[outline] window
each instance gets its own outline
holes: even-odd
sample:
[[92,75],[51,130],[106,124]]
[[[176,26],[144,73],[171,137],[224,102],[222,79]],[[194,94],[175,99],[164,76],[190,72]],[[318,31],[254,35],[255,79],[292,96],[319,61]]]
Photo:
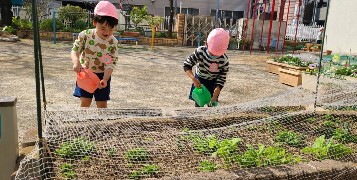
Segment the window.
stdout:
[[[199,9],[193,8],[182,8],[181,11],[182,14],[189,14],[194,16],[198,16],[199,14]],[[170,9],[169,7],[165,7],[165,16],[169,16],[170,14]],[[179,9],[178,7],[176,12],[179,13],[180,13],[180,7]]]
[[[218,13],[218,19],[219,17],[222,21],[225,18],[228,23],[230,19],[233,19],[233,23],[234,22],[239,19],[244,17],[244,11],[235,11],[223,10],[219,10]],[[211,16],[215,16],[216,14],[216,10],[211,9],[210,17]]]

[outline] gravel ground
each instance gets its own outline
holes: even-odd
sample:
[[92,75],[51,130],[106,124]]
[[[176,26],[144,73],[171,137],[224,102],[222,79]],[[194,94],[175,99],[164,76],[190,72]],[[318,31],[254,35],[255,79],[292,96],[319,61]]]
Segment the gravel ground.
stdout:
[[[158,46],[152,51],[149,46],[130,46],[125,45],[119,50],[120,55],[119,62],[113,74],[112,79],[111,99],[107,106],[111,108],[193,108],[193,102],[187,99],[191,83],[189,79],[184,72],[182,66],[185,59],[196,48],[180,47],[170,47]],[[0,86],[0,96],[17,96],[17,111],[20,143],[25,131],[31,128],[35,128],[37,119],[36,112],[36,96],[34,62],[34,52],[33,41],[29,39],[23,39],[18,42],[0,42],[1,51],[0,58],[1,65],[0,70],[1,79]],[[268,58],[268,54],[244,52],[230,50],[227,54],[230,59],[230,71],[224,88],[220,96],[219,106],[226,106],[254,100],[285,91],[292,88],[278,83],[278,77],[267,72],[264,63]],[[70,58],[71,42],[59,42],[55,44],[48,41],[41,41],[46,93],[47,107],[59,109],[72,108],[79,108],[79,99],[72,96],[75,84],[76,74],[71,70],[72,66]]]

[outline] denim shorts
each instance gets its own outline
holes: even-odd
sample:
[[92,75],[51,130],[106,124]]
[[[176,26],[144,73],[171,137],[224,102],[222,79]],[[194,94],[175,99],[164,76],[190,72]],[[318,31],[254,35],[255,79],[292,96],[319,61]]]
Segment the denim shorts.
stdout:
[[[78,87],[77,83],[74,91],[73,96],[77,97],[81,98],[79,97],[89,98],[93,98],[93,94],[94,95],[95,101],[106,101],[110,100],[110,88],[111,76],[107,82],[107,86],[105,88],[101,89],[99,89],[99,88],[94,91],[94,93],[90,93]],[[104,73],[95,73],[99,78],[101,80],[103,79]]]
[[[202,84],[208,89],[211,94],[212,97],[214,90],[216,87],[216,80],[210,80],[204,79],[200,77],[196,74],[195,73],[195,78],[199,80],[201,84]],[[193,83],[192,82],[191,91],[190,89],[189,99],[193,100],[192,95],[192,93],[195,87]]]

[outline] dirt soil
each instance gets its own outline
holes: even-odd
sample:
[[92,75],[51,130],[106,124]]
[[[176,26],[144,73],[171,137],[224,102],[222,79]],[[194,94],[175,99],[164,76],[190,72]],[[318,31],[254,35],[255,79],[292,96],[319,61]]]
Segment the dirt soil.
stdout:
[[[187,56],[194,51],[195,47],[174,47],[156,46],[154,50],[147,46],[124,45],[119,51],[120,56],[118,65],[113,74],[111,88],[111,99],[108,104],[108,108],[152,108],[156,107],[173,108],[188,108],[193,107],[193,102],[187,98],[191,84],[190,80],[183,71],[182,65]],[[22,137],[27,130],[37,127],[36,102],[36,93],[33,39],[22,39],[18,42],[0,42],[1,51],[0,58],[0,75],[1,79],[0,86],[0,96],[12,96],[17,97],[17,109],[19,136],[19,141],[22,142]],[[265,63],[269,55],[262,53],[253,53],[229,50],[227,54],[230,59],[230,71],[224,88],[220,96],[219,106],[225,106],[249,101],[286,91],[292,88],[278,82],[278,76],[266,72]],[[44,76],[45,95],[48,109],[75,109],[79,107],[79,99],[72,96],[75,85],[76,75],[72,70],[72,65],[70,57],[72,42],[59,42],[41,41]]]
[[[244,115],[232,117],[190,119],[183,120],[171,119],[134,119],[120,120],[83,122],[80,126],[70,122],[53,130],[51,134],[56,138],[48,138],[50,153],[55,156],[53,163],[54,169],[53,177],[60,178],[62,173],[58,171],[61,165],[69,162],[75,165],[76,176],[80,179],[110,179],[114,177],[120,179],[127,179],[129,174],[140,169],[146,164],[154,164],[160,167],[159,173],[152,176],[148,175],[143,177],[151,177],[172,179],[176,178],[181,179],[191,179],[201,172],[197,169],[201,161],[208,160],[215,163],[220,167],[220,171],[214,174],[206,173],[200,173],[205,177],[226,177],[230,179],[286,179],[293,177],[300,179],[307,177],[331,177],[335,175],[343,176],[352,176],[356,179],[354,172],[357,161],[356,152],[342,157],[337,161],[333,160],[317,161],[316,157],[305,154],[300,150],[304,147],[314,144],[315,139],[325,133],[318,131],[326,120],[325,115],[303,114],[289,118],[276,119],[276,123],[262,123],[249,126],[238,127],[231,125],[258,120],[263,116],[251,113]],[[221,157],[212,157],[210,153],[199,153],[193,144],[191,133],[203,137],[214,134],[220,140],[234,138],[241,138],[242,142],[238,147],[239,154],[247,150],[245,145],[250,144],[255,147],[259,144],[263,144],[267,147],[277,143],[274,139],[279,131],[291,130],[304,137],[300,146],[294,147],[285,144],[281,145],[291,154],[298,154],[303,161],[296,165],[287,165],[252,168],[242,168],[234,163],[225,168]],[[61,144],[75,137],[86,137],[95,140],[96,150],[88,154],[90,159],[86,160],[79,158],[72,159],[60,158],[56,155],[52,154],[55,150],[60,148]],[[147,151],[148,159],[143,161],[129,162],[125,154],[129,151],[138,147],[143,148]],[[356,115],[334,115],[333,118],[338,121],[340,129],[348,122],[353,134],[356,134]],[[346,143],[352,150],[357,148],[356,143]],[[189,133],[184,132],[186,128],[196,130]],[[112,148],[117,149],[112,155],[108,154]],[[216,125],[208,130],[206,124]],[[64,135],[59,138],[57,134],[66,131]],[[217,120],[223,120],[224,124],[218,123]],[[308,120],[312,117],[316,119],[312,122]],[[77,153],[84,153],[80,149]]]

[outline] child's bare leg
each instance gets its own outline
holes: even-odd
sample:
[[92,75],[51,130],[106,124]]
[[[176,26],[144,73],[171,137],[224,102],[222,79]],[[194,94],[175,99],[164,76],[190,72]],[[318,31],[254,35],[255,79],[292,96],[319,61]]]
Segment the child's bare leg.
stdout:
[[87,98],[81,97],[80,100],[81,100],[80,103],[80,107],[90,107],[92,100],[92,98]]
[[97,108],[107,108],[107,101],[96,101]]

